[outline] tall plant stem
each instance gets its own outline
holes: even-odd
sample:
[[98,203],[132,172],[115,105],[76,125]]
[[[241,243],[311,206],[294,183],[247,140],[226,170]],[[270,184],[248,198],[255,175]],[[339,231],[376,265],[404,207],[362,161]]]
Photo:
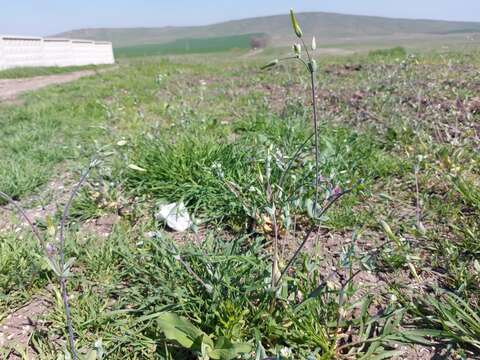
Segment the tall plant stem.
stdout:
[[89,165],[88,169],[84,172],[79,181],[70,194],[68,201],[64,208],[61,220],[59,232],[60,252],[60,268],[62,272],[60,279],[60,283],[62,298],[64,306],[68,333],[70,349],[73,359],[74,360],[78,360],[78,355],[75,346],[75,339],[68,296],[67,285],[67,279],[64,274],[65,268],[65,232],[66,222],[69,212],[69,211],[74,199],[78,193],[83,184],[86,180],[90,172],[96,163],[96,160],[92,160]]
[[72,322],[71,315],[70,305],[69,305],[67,288],[66,279],[63,275],[60,278],[60,283],[62,298],[64,306],[66,318],[68,333],[69,339],[70,351],[74,360],[78,360],[78,357],[75,346],[75,339]]
[[319,139],[317,99],[315,78],[316,70],[313,66],[314,61],[303,38],[300,39],[306,52],[308,59],[307,69],[309,70],[311,83],[312,106],[313,112],[314,138],[315,156],[315,193],[313,213],[314,217],[316,217],[317,206],[318,202],[320,168],[319,163]]
[[315,72],[310,70],[311,82],[312,101],[313,115],[314,128],[315,156],[315,192],[314,207],[313,211],[314,217],[316,217],[317,205],[318,201],[319,185],[319,177],[320,173],[319,164],[319,145],[318,122],[318,117],[316,97]]

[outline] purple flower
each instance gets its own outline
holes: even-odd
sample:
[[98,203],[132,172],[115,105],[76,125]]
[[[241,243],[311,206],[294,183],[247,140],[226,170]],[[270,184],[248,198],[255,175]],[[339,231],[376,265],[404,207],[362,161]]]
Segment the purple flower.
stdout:
[[46,245],[46,249],[47,255],[51,257],[52,256],[55,254],[56,250],[55,246],[50,243],[47,243]]
[[342,193],[342,189],[337,185],[332,191],[332,196],[338,196]]

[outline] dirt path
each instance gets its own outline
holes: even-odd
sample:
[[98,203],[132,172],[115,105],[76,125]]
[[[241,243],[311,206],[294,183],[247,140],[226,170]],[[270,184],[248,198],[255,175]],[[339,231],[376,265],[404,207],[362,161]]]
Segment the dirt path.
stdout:
[[100,73],[114,69],[115,67],[104,69],[98,71],[92,70],[87,70],[55,75],[42,76],[18,79],[0,79],[0,104],[6,102],[16,102],[18,96],[25,92],[37,90],[50,85],[61,84],[71,82],[87,76],[93,76]]
[[244,58],[250,58],[260,54],[264,52],[264,49],[262,48],[258,49],[251,50],[242,56]]

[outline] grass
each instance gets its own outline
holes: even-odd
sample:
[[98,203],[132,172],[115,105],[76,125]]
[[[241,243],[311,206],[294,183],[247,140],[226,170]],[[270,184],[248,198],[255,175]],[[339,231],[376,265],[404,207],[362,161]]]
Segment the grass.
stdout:
[[[204,334],[200,345],[226,337],[231,344],[246,343],[259,357],[293,353],[293,358],[390,358],[400,351],[399,346],[413,342],[427,350],[433,346],[451,356],[478,357],[479,276],[479,173],[477,88],[480,59],[479,52],[409,55],[395,49],[343,58],[323,58],[320,63],[319,104],[322,200],[336,191],[355,187],[323,217],[318,241],[312,240],[276,292],[271,290],[273,226],[268,184],[280,184],[281,173],[297,148],[313,133],[305,95],[309,85],[298,67],[288,64],[268,72],[257,71],[264,58],[230,60],[226,57],[185,56],[166,61],[154,57],[128,61],[115,71],[26,95],[24,106],[0,106],[0,190],[11,194],[24,206],[49,203],[41,198],[47,183],[65,174],[71,183],[99,149],[108,154],[74,203],[67,240],[67,255],[76,259],[69,282],[74,327],[81,354],[93,348],[113,359],[194,359],[202,348],[181,346],[165,329],[162,320],[168,311],[182,317]],[[25,230],[0,231],[0,322],[35,295],[52,300],[51,311],[43,315],[49,329],[36,328],[29,342],[42,359],[55,359],[62,353],[66,336],[63,307],[59,289],[50,280],[54,275],[40,254],[37,244]],[[280,188],[285,195],[276,203],[283,259],[289,258],[310,224],[314,160],[309,142]],[[170,233],[153,217],[160,203],[184,201],[197,226],[187,234]],[[119,216],[119,221],[105,238],[99,224],[108,215]]]
[[46,76],[50,75],[63,74],[77,71],[90,70],[95,70],[103,67],[101,66],[90,65],[86,66],[79,66],[57,67],[28,67],[22,68],[22,67],[3,70],[0,71],[0,79],[15,79],[28,78],[38,76]]
[[150,44],[125,47],[115,48],[115,57],[126,57],[155,56],[173,54],[184,54],[211,53],[222,52],[235,49],[251,49],[251,37],[265,36],[264,34],[258,33],[250,34],[204,38],[190,38],[178,39],[172,42],[159,44]]
[[[175,142],[171,143],[172,133],[163,131],[151,139],[140,140],[128,155],[130,163],[140,166],[145,172],[131,170],[123,171],[125,178],[124,187],[133,191],[140,196],[152,196],[169,202],[183,200],[191,207],[194,215],[207,221],[236,222],[237,226],[250,217],[260,216],[264,208],[268,206],[268,201],[264,195],[265,185],[262,178],[270,151],[282,154],[271,167],[271,181],[276,184],[282,176],[282,169],[287,166],[287,159],[291,158],[299,145],[307,140],[309,133],[305,131],[305,122],[291,119],[288,126],[279,125],[280,119],[263,117],[259,115],[254,129],[237,130],[242,136],[241,140],[224,142],[224,131],[213,129],[207,132],[204,126],[187,128],[185,135],[176,135]],[[383,145],[375,141],[374,137],[360,137],[345,128],[334,128],[322,127],[322,138],[320,154],[322,161],[321,172],[326,179],[334,179],[336,186],[346,187],[364,179],[372,179],[380,176],[386,177],[397,172],[403,165],[383,152]],[[301,186],[304,179],[312,177],[314,163],[307,147],[302,156],[302,161],[292,169],[292,176],[283,185],[284,191],[288,193]],[[299,210],[305,212],[304,204],[314,195],[309,191],[305,191],[290,200],[302,202]],[[323,190],[329,192],[330,181],[324,181]],[[363,186],[372,184],[368,181]]]
[[[3,106],[1,116],[2,125],[1,134],[3,140],[0,145],[0,151],[4,154],[11,154],[0,159],[0,189],[15,198],[27,195],[46,182],[60,163],[66,164],[70,161],[86,160],[97,150],[99,142],[106,143],[108,139],[113,140],[107,129],[109,125],[103,121],[108,118],[110,124],[115,123],[118,128],[124,127],[125,132],[141,127],[141,115],[132,108],[123,109],[117,98],[126,86],[128,80],[122,78],[118,72],[101,74],[96,78],[86,78],[65,86],[37,92],[26,96],[26,103],[23,107]],[[150,93],[156,86],[152,76],[145,75],[151,81],[140,91],[148,97]],[[69,100],[65,101],[65,92],[70,94]],[[38,100],[47,95],[48,100]],[[98,79],[104,79],[99,85]],[[122,131],[114,136],[121,136]]]
[[407,51],[402,47],[394,47],[396,48],[384,49],[374,50],[369,52],[368,55],[372,60],[381,60],[386,58],[395,59],[404,59],[407,55]]

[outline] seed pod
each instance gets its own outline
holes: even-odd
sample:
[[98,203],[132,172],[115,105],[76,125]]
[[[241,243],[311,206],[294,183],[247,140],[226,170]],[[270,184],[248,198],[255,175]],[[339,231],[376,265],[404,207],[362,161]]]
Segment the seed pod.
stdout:
[[299,57],[301,56],[301,44],[294,44],[293,46],[293,50],[295,54]]
[[312,58],[311,62],[308,63],[308,65],[310,72],[314,73],[316,72],[318,67],[317,62],[313,59]]
[[277,65],[279,61],[277,60],[279,59],[276,59],[272,61],[265,65],[261,67],[261,70],[266,70],[271,68]]
[[292,26],[295,33],[298,38],[301,38],[303,35],[302,29],[300,27],[293,11],[293,9],[290,10],[290,11]]
[[312,39],[312,44],[311,46],[313,51],[316,50],[317,47],[316,42],[315,35]]

